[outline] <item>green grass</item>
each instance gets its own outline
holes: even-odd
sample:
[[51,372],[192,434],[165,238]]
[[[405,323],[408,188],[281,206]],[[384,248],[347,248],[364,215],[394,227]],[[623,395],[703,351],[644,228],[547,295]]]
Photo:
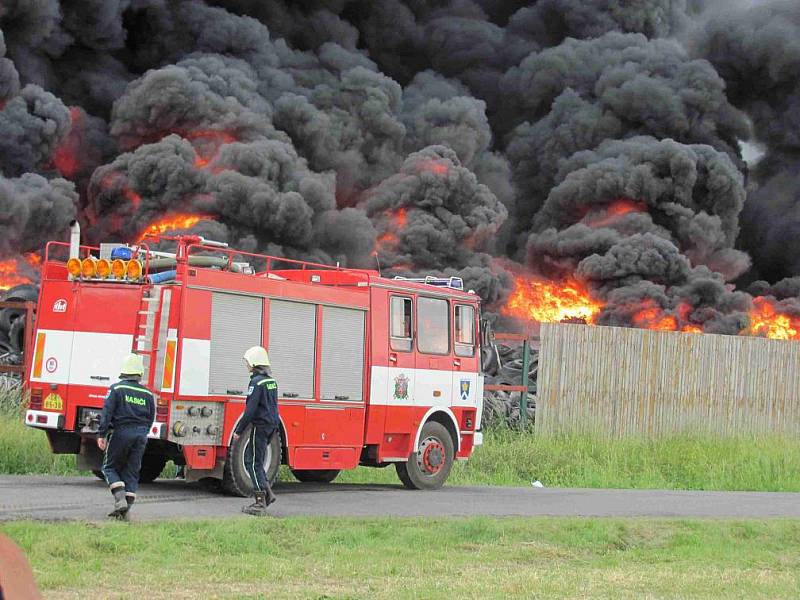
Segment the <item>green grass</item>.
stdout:
[[800,522],[607,520],[599,519],[332,519],[328,518],[246,519],[145,524],[15,523],[0,525],[0,531],[15,540],[28,554],[38,583],[48,598],[391,598],[746,598],[796,598],[800,587]]
[[23,425],[24,411],[15,395],[3,394],[0,397],[0,473],[11,474],[53,474],[58,475],[79,474],[75,469],[75,457],[71,455],[55,455],[51,452],[45,433],[40,430],[34,430]]
[[[450,485],[498,485],[527,486],[536,478],[549,487],[644,488],[773,491],[800,491],[800,440],[774,436],[722,439],[688,435],[652,440],[638,438],[611,440],[589,435],[543,437],[502,429],[486,431],[484,446],[477,449],[469,461],[455,464],[449,481]],[[52,455],[44,432],[23,426],[19,405],[0,398],[0,473],[23,474],[76,474],[73,455]],[[398,483],[394,468],[382,469],[361,468],[341,473],[337,481],[351,483]],[[285,467],[281,474],[282,481],[294,480]],[[165,476],[175,472],[169,469]]]
[[[549,487],[624,488],[778,491],[800,491],[800,440],[775,436],[730,439],[684,436],[653,440],[640,439],[610,440],[587,435],[544,437],[501,429],[487,432],[484,446],[476,450],[469,461],[455,464],[449,480],[450,484],[527,485],[537,479]],[[336,481],[349,482],[396,482],[394,469],[388,468],[376,471],[365,469],[342,473]]]

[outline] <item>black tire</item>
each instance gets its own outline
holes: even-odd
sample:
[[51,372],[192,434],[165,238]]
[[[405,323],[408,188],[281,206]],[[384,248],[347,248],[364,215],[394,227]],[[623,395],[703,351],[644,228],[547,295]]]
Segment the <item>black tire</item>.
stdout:
[[146,452],[142,460],[139,478],[139,483],[151,483],[157,479],[166,465],[167,461],[167,457],[159,454],[148,454]]
[[419,446],[410,456],[407,462],[395,464],[397,473],[404,486],[410,489],[421,490],[431,490],[441,488],[447,479],[451,470],[455,455],[454,441],[446,428],[440,423],[431,421],[425,424],[421,432]]
[[[242,497],[252,496],[254,490],[252,481],[245,468],[244,463],[245,450],[249,447],[251,427],[248,427],[238,440],[232,440],[228,450],[228,454],[223,473],[223,488],[230,494]],[[272,436],[268,445],[265,458],[265,469],[268,483],[273,486],[277,479],[282,457],[281,434],[277,430]]]
[[495,346],[481,347],[481,364],[483,373],[487,375],[496,375],[499,369],[500,362],[497,350]]
[[15,302],[30,301],[34,302],[37,301],[39,292],[38,286],[31,284],[22,284],[11,288],[4,293],[0,298],[3,301]]
[[91,472],[99,479],[105,481],[105,477],[102,472],[101,470],[92,470]]
[[9,333],[9,337],[10,345],[18,352],[23,352],[25,344],[25,320],[19,319],[12,323]]
[[13,308],[6,308],[1,310],[0,311],[0,331],[9,332],[15,322],[19,321],[25,314],[24,310]]
[[303,483],[330,483],[334,481],[340,472],[340,470],[304,470],[290,469],[294,477],[299,481]]

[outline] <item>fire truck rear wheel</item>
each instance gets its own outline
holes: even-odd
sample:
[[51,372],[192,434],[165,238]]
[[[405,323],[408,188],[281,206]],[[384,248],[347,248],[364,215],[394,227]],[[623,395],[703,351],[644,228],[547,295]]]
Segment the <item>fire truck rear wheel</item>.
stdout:
[[291,469],[291,472],[298,481],[305,483],[331,483],[337,477],[341,470],[301,470]]
[[[251,496],[253,492],[252,481],[244,466],[244,453],[249,447],[250,427],[236,440],[232,440],[228,452],[228,456],[225,464],[223,478],[223,487],[230,494],[243,497]],[[272,437],[266,451],[265,460],[267,479],[272,486],[277,479],[282,456],[281,438],[280,431],[276,431]]]
[[448,430],[441,424],[437,422],[428,422],[424,426],[420,435],[419,446],[411,455],[406,463],[396,463],[395,467],[398,475],[405,487],[417,490],[431,490],[441,488],[448,477],[454,460],[454,442]]

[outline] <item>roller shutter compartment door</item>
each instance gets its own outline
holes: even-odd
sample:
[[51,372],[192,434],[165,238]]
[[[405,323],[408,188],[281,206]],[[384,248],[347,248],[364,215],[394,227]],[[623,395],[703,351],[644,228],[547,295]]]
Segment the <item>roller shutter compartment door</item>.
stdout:
[[269,353],[272,366],[272,372],[277,381],[280,396],[310,399],[314,394],[314,380],[316,333],[316,306],[312,304],[279,300],[270,300],[269,339]]
[[249,375],[243,362],[244,352],[251,347],[262,344],[263,298],[223,293],[212,293],[212,304],[210,363],[210,393],[223,395],[238,392],[242,394],[247,390]]
[[323,400],[363,401],[362,389],[364,368],[364,340],[365,316],[363,311],[325,306],[322,315],[322,335],[321,396]]

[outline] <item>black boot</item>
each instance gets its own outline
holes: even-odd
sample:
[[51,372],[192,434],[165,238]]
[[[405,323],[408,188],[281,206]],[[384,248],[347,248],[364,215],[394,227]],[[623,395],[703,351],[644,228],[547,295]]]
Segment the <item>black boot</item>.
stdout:
[[242,509],[245,514],[249,514],[255,516],[264,516],[266,513],[266,492],[255,492],[254,495],[255,499],[254,503]]
[[125,497],[127,504],[127,511],[118,517],[121,520],[128,521],[130,518],[130,512],[131,508],[135,501],[136,496],[130,493],[126,493]]
[[265,507],[267,507],[276,501],[276,497],[272,490],[268,482],[266,486],[265,497]]
[[110,517],[116,517],[116,518],[124,516],[128,510],[128,504],[126,500],[125,486],[119,486],[111,490],[114,498],[114,510],[107,515]]

